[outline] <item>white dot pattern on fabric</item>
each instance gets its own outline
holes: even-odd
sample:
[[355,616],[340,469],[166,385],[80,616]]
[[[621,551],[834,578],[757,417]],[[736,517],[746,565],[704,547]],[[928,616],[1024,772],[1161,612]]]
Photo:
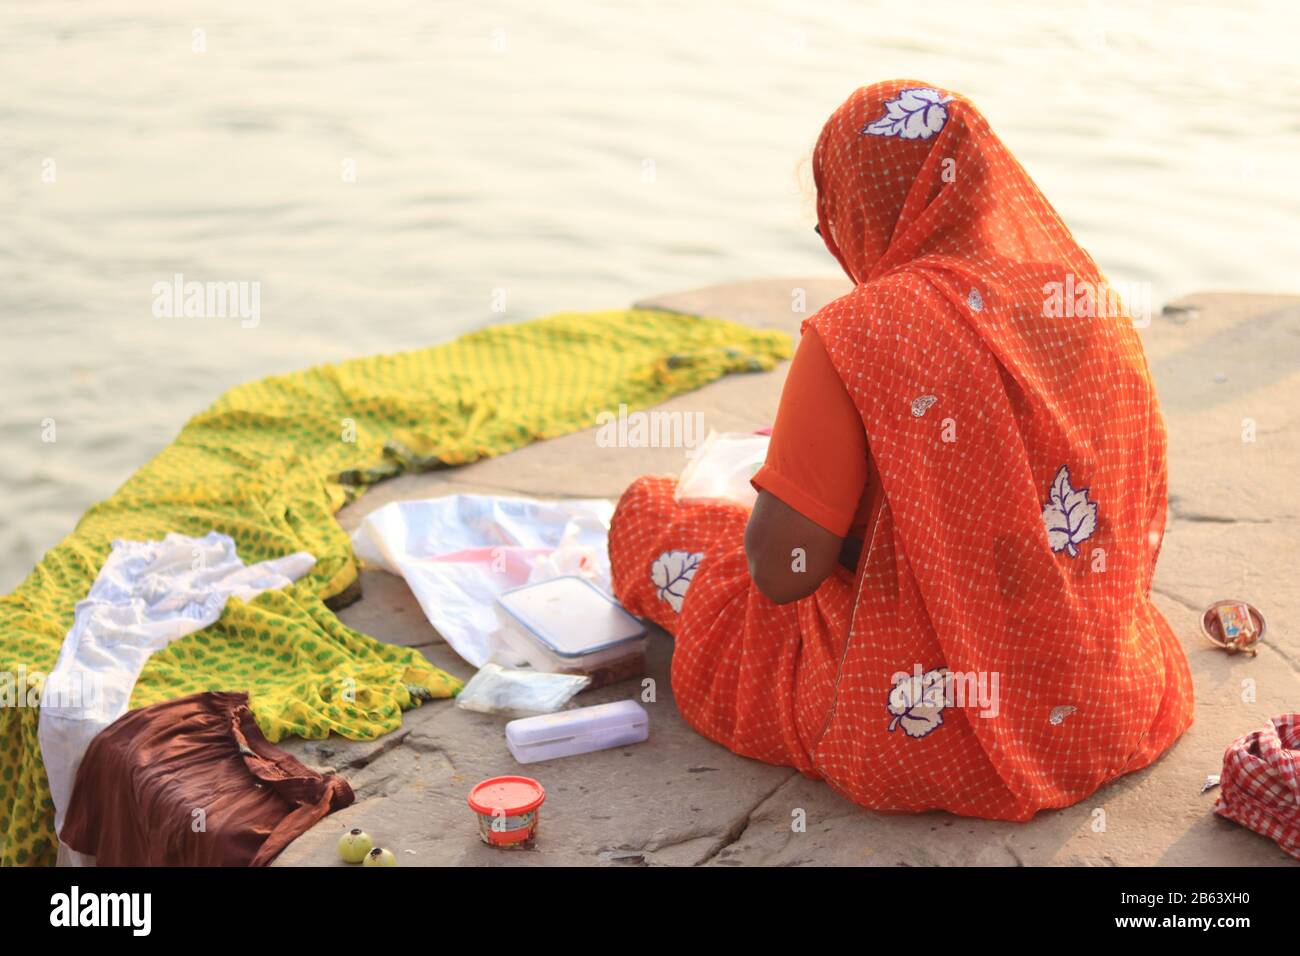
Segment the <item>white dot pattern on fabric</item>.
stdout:
[[[1193,704],[1190,674],[1180,642],[1148,598],[1166,515],[1166,437],[1140,341],[1124,315],[1048,318],[1042,296],[1049,283],[1105,281],[1052,208],[967,99],[944,93],[945,122],[929,138],[862,134],[906,88],[934,88],[916,81],[896,81],[860,89],[829,119],[814,154],[820,233],[856,287],[809,319],[860,414],[883,495],[855,575],[831,575],[809,598],[779,607],[760,595],[749,577],[743,542],[747,513],[739,507],[674,501],[671,480],[643,477],[625,491],[610,528],[614,590],[631,612],[651,617],[677,636],[671,676],[677,706],[693,728],[737,752],[820,777],[867,808],[909,811],[942,808],[959,814],[1018,820],[1081,800],[1108,780],[1151,763],[1190,725]],[[678,614],[658,597],[649,567],[671,550],[703,555]],[[1086,532],[1072,508],[1055,541],[1043,512],[1065,462],[1070,480],[1061,502],[1083,489],[1105,508]],[[920,389],[941,399],[940,414],[916,413]],[[946,671],[942,701],[924,675]]]

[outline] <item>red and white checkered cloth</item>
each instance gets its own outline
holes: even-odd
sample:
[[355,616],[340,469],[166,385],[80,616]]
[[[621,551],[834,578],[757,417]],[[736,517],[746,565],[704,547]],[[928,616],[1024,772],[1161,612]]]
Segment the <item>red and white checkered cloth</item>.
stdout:
[[1267,726],[1238,738],[1226,749],[1221,777],[1221,794],[1214,808],[1216,813],[1276,841],[1285,852],[1300,860],[1300,714],[1293,713],[1274,717]]

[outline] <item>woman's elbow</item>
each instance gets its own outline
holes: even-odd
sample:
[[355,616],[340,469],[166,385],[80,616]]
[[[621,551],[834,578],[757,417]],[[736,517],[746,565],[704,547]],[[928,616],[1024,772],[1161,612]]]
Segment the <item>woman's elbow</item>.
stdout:
[[807,587],[805,582],[800,582],[800,586],[791,586],[788,581],[777,580],[757,574],[753,579],[756,587],[767,599],[778,605],[783,605],[795,602],[807,596],[816,590],[816,586]]
[[747,555],[750,576],[758,590],[771,601],[779,605],[788,604],[801,599],[815,592],[825,577],[810,573],[806,570],[796,572],[789,567],[789,562],[782,561],[774,562],[761,556]]
[[745,549],[750,577],[760,592],[775,604],[787,604],[813,594],[833,569],[841,540],[804,517],[765,491],[761,491],[745,531]]

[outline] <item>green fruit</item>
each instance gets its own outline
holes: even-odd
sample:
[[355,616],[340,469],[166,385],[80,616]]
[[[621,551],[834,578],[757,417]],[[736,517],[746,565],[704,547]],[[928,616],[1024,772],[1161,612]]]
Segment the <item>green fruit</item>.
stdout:
[[397,860],[394,854],[389,850],[382,848],[373,848],[365,857],[363,864],[366,867],[393,867],[397,866]]
[[337,846],[339,855],[343,861],[350,863],[361,863],[373,847],[373,841],[371,837],[359,828],[354,828],[340,837]]

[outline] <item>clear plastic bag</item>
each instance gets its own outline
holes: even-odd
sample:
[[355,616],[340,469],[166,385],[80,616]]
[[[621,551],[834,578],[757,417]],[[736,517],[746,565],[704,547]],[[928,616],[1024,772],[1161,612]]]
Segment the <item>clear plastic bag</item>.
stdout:
[[719,433],[711,430],[701,447],[685,468],[677,484],[675,495],[677,501],[696,500],[719,500],[733,502],[752,509],[758,495],[749,482],[766,459],[770,438],[766,435],[733,432]]
[[509,588],[566,574],[580,575],[608,593],[610,586],[606,530],[615,506],[605,499],[540,500],[501,496],[462,494],[424,500],[392,502],[368,514],[351,536],[355,552],[366,564],[405,578],[425,615],[449,645],[471,665],[479,668],[490,661],[514,667],[524,663],[503,638],[504,622],[496,609],[496,597]]
[[561,709],[578,693],[591,683],[591,678],[585,675],[549,673],[535,670],[506,668],[494,663],[487,663],[475,674],[456,697],[456,705],[464,709],[481,713],[506,715],[516,717],[553,713]]

